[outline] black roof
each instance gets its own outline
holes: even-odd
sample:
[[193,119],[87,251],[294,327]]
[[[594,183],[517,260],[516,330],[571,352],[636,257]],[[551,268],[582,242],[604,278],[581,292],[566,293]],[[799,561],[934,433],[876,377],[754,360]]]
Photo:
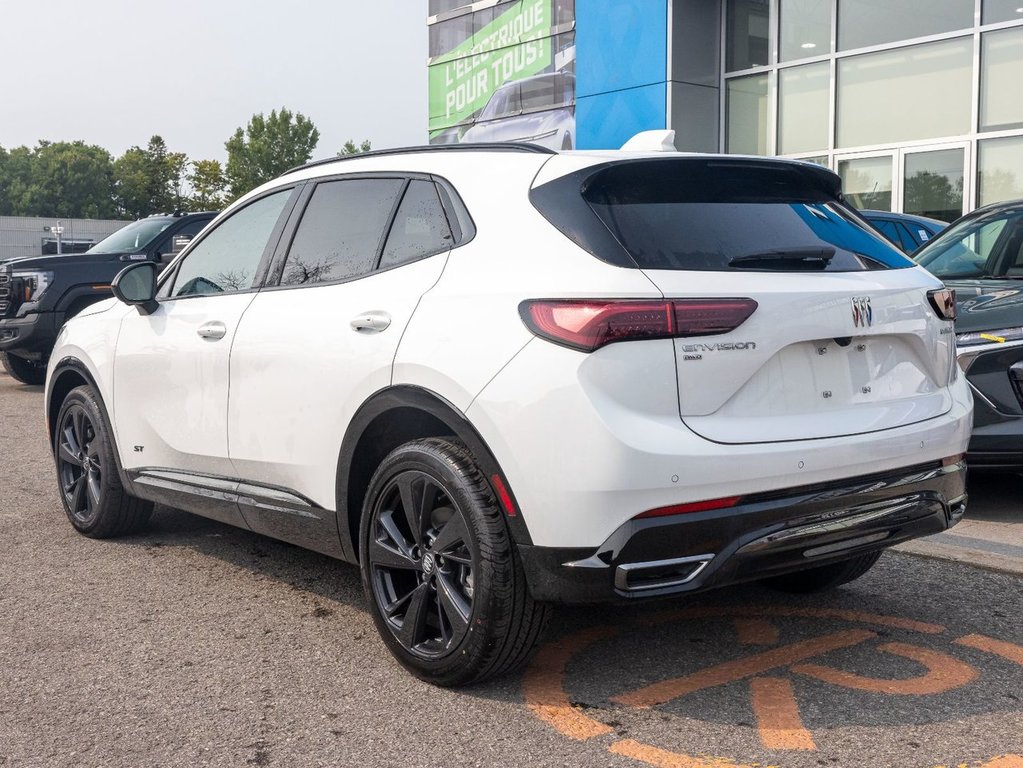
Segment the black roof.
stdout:
[[361,158],[370,157],[434,152],[457,152],[462,151],[513,152],[554,155],[556,151],[536,144],[521,142],[480,142],[478,143],[426,145],[375,150],[316,160],[290,169],[282,175],[286,175],[304,169],[332,163]]

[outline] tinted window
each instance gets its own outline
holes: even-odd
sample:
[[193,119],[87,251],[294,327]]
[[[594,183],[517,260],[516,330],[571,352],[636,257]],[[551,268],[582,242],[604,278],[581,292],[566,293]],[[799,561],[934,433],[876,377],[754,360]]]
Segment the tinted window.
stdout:
[[1023,247],[1023,216],[1017,213],[982,217],[964,222],[947,230],[920,252],[919,263],[940,279],[1018,276],[1023,275],[1023,263],[1020,258]]
[[720,163],[687,164],[653,161],[620,164],[598,174],[583,190],[584,199],[640,268],[682,270],[765,269],[791,271],[822,268],[821,257],[830,258],[825,268],[833,272],[911,266],[911,262],[865,224],[858,220],[802,170],[793,168]]
[[901,238],[903,250],[909,253],[913,252],[921,244],[919,239],[915,236],[914,232],[907,224],[899,223],[897,227]]
[[887,220],[875,219],[870,222],[894,244],[899,245],[900,243],[898,230],[895,223]]
[[401,179],[357,179],[322,183],[317,186],[304,213],[288,253],[281,285],[297,285],[344,280],[368,273],[374,268],[388,221],[404,183]]
[[452,235],[435,186],[432,182],[412,180],[398,210],[380,261],[380,268],[387,268],[449,249],[452,243]]
[[259,199],[240,210],[222,222],[203,239],[185,258],[178,269],[170,296],[182,296],[234,292],[252,288],[269,238],[292,192],[288,189]]
[[159,253],[164,254],[178,253],[209,223],[209,219],[202,220],[194,220],[188,223],[166,238],[156,249]]

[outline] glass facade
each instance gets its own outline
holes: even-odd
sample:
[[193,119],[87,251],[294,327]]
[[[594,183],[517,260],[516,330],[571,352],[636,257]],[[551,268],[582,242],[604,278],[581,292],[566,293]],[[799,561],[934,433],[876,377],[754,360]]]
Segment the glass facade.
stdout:
[[980,205],[1023,196],[1023,42],[1023,0],[770,0],[722,0],[721,150],[796,157],[830,167],[842,176],[848,196],[858,205],[952,220]]

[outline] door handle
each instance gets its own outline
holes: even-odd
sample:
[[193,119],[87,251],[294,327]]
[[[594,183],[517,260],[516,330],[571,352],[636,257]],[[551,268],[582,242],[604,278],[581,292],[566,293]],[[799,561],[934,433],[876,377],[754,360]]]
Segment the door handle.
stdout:
[[361,314],[354,318],[350,322],[351,328],[356,331],[361,331],[365,330],[379,332],[388,328],[391,322],[391,317],[387,312],[381,311],[369,311]]
[[217,321],[211,321],[204,324],[197,329],[197,334],[204,339],[213,340],[218,340],[223,338],[226,334],[226,326],[223,322]]

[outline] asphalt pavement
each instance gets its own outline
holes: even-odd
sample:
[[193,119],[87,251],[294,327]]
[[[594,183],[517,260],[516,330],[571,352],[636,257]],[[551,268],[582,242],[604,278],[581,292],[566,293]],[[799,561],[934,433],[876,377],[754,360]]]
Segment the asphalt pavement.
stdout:
[[[793,598],[750,585],[686,600],[610,609],[560,609],[539,652],[527,672],[465,690],[439,690],[409,677],[388,656],[366,610],[356,567],[169,508],[159,508],[147,533],[117,541],[93,541],[75,534],[60,508],[43,425],[41,388],[25,387],[0,374],[0,768],[48,766],[597,766],[688,768],[755,766],[1023,767],[1023,577],[967,564],[891,551],[864,578],[831,594]],[[1013,478],[973,501],[969,515],[1023,515]]]

